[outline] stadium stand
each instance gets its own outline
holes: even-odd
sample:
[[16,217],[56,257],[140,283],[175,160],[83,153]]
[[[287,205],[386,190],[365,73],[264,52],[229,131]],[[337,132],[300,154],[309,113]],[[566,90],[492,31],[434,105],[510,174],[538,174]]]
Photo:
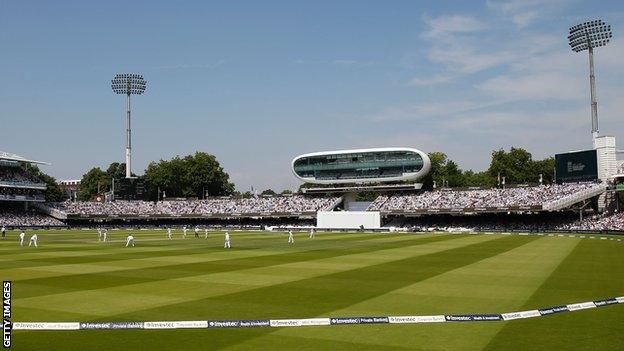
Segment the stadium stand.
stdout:
[[[472,190],[442,190],[412,194],[386,195],[379,196],[366,210],[370,211],[393,212],[412,212],[434,210],[439,212],[459,210],[463,211],[506,210],[513,208],[532,210],[553,210],[561,208],[565,204],[569,205],[597,195],[604,191],[604,185],[596,183],[568,183],[529,187],[518,187],[502,189],[497,188]],[[557,206],[552,205],[554,202]]]
[[624,212],[620,212],[612,215],[595,215],[582,220],[557,226],[557,229],[579,231],[624,231]]
[[62,221],[46,215],[39,213],[34,210],[4,209],[0,208],[0,226],[14,227],[27,226],[61,226],[65,225]]
[[45,199],[44,195],[42,190],[37,189],[19,188],[14,188],[0,187],[0,201],[44,201]]
[[30,206],[36,203],[41,203],[45,201],[44,193],[47,187],[45,183],[29,170],[28,165],[46,164],[43,162],[30,160],[16,154],[0,151],[0,224],[8,227],[21,226],[54,226],[65,225],[62,221],[40,213]]
[[16,186],[40,186],[44,185],[41,181],[31,174],[28,171],[17,164],[15,164],[4,162],[0,162],[0,181],[4,184]]
[[234,215],[257,214],[296,214],[316,212],[322,210],[332,210],[340,201],[340,197],[310,197],[299,195],[283,196],[248,198],[216,198],[204,200],[188,201],[164,201],[158,202],[136,201],[119,201],[102,203],[96,202],[67,202],[47,204],[50,208],[69,215],[80,215],[131,216],[135,215],[150,216]]
[[262,197],[243,199],[230,199],[208,200],[201,201],[194,212],[204,214],[206,213],[215,214],[240,213],[296,213],[325,211],[333,209],[338,203],[339,197],[307,197],[299,195],[284,197]]
[[610,215],[595,215],[579,220],[577,216],[570,212],[545,212],[540,214],[523,215],[519,214],[491,213],[474,216],[466,216],[440,215],[416,217],[407,217],[395,218],[387,223],[385,227],[403,231],[422,232],[504,232],[510,231],[529,232],[611,232],[615,233],[624,231],[624,213],[617,213]]
[[42,164],[42,162],[29,160],[17,155],[0,151],[0,201],[45,201],[43,194],[46,188],[46,184],[39,179],[33,174],[27,170],[26,164]]

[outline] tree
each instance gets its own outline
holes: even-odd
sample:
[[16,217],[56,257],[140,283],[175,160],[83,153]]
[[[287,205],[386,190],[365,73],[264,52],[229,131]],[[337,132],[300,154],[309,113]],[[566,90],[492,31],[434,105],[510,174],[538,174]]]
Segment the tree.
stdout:
[[487,171],[477,172],[473,172],[472,169],[464,172],[463,176],[464,186],[469,187],[493,187],[497,185],[496,179],[491,177]]
[[437,186],[441,186],[441,181],[444,176],[445,169],[444,167],[447,161],[447,155],[441,152],[433,152],[428,154],[431,163],[431,167],[429,172],[422,180],[423,184],[423,188],[428,189],[433,189],[434,180],[436,182]]
[[281,195],[288,195],[293,194],[293,191],[289,189],[284,189],[281,193]]
[[465,182],[462,170],[459,167],[454,161],[448,160],[444,166],[444,172],[445,178],[449,187],[460,187],[465,186]]
[[48,175],[43,172],[35,165],[27,164],[23,164],[23,167],[29,172],[46,184],[46,189],[44,192],[45,199],[49,202],[58,202],[66,200],[68,197],[66,193],[61,189],[57,182],[55,178]]
[[429,174],[423,178],[423,188],[428,189],[432,189],[435,181],[436,186],[440,187],[446,184],[451,187],[460,187],[465,185],[464,175],[457,163],[449,159],[446,154],[439,152],[433,152],[428,155],[431,162],[431,168]]
[[529,181],[531,177],[533,164],[532,155],[527,151],[525,149],[512,147],[508,153],[503,148],[492,152],[492,160],[488,172],[490,176],[498,178],[499,173],[503,177],[505,177],[507,183],[525,183]]
[[107,174],[98,167],[94,167],[82,176],[80,183],[78,194],[78,199],[82,201],[89,201],[98,194],[98,191],[103,192],[109,191],[111,185],[110,179]]
[[168,197],[194,197],[201,198],[206,194],[210,196],[222,196],[234,194],[234,185],[229,180],[229,176],[220,165],[215,156],[202,152],[196,152],[195,154],[186,156],[182,158],[177,156],[168,161],[162,160],[150,163],[145,172],[145,177],[147,185],[148,198],[154,200],[158,198],[158,190],[164,191]]
[[250,192],[250,191],[246,191],[242,193],[239,195],[243,198],[250,198],[254,196],[255,195]]
[[[91,201],[96,195],[111,191],[112,185],[112,179],[118,179],[125,178],[125,171],[126,167],[124,163],[113,162],[107,167],[106,171],[102,171],[98,166],[93,168],[83,175],[80,185],[78,195],[78,199],[82,201]],[[133,177],[137,174],[132,173]]]
[[508,153],[503,148],[492,152],[492,158],[488,173],[492,178],[497,179],[499,174],[505,177],[506,183],[513,183],[517,184],[526,183],[537,183],[539,180],[539,174],[543,175],[544,183],[552,183],[555,164],[553,158],[551,157],[538,161],[534,161],[530,152],[526,151],[525,149],[512,147]]
[[544,159],[534,162],[533,171],[533,176],[537,178],[531,181],[539,181],[539,175],[541,174],[543,178],[543,184],[553,183],[554,181],[555,160],[554,157],[548,157]]
[[271,189],[267,189],[263,191],[262,191],[260,195],[263,195],[272,196],[276,195],[276,192]]
[[[116,179],[125,178],[126,174],[126,167],[125,163],[112,162],[109,166],[106,171],[106,174],[112,179]],[[132,173],[131,175],[136,178],[136,174]]]

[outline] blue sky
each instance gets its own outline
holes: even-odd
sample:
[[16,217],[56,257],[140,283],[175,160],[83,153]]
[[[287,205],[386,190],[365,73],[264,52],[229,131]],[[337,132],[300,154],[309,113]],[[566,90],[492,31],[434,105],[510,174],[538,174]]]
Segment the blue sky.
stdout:
[[566,37],[569,26],[599,17],[614,26],[614,41],[596,52],[600,133],[624,136],[623,97],[624,59],[624,1],[591,2],[551,0],[503,1],[282,1],[217,1],[4,1],[0,3],[0,149],[53,163],[44,170],[60,179],[76,179],[92,167],[124,159],[125,99],[110,92],[110,81],[116,73],[142,73],[149,82],[146,94],[133,99],[134,170],[141,174],[148,162],[203,150],[216,155],[239,189],[294,188],[299,184],[289,170],[291,158],[302,153],[334,149],[386,146],[411,146],[427,151],[443,151],[466,169],[482,170],[488,167],[491,150],[513,146],[526,147],[537,158],[591,146],[587,54],[570,52]]

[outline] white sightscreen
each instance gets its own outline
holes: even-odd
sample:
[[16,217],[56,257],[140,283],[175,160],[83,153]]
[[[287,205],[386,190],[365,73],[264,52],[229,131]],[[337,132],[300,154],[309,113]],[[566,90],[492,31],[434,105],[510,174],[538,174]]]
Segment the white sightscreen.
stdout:
[[317,214],[317,228],[350,228],[357,229],[362,225],[367,229],[371,229],[380,228],[381,221],[379,212],[365,211],[338,211],[334,212],[324,211],[319,211]]

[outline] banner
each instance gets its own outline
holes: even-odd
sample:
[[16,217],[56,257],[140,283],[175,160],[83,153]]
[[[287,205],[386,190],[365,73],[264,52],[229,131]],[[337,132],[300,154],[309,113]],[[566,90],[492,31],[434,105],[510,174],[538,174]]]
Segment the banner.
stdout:
[[571,312],[594,308],[599,308],[619,304],[624,304],[624,297],[615,297],[600,300],[548,307],[532,310],[495,314],[490,313],[476,314],[463,314],[412,316],[378,316],[289,319],[261,320],[218,320],[196,321],[162,321],[140,322],[13,322],[12,330],[105,330],[128,329],[174,329],[195,328],[199,329],[210,328],[248,328],[271,327],[277,328],[288,327],[357,325],[366,324],[407,324],[430,323],[474,322],[492,322],[541,317],[564,312]]

